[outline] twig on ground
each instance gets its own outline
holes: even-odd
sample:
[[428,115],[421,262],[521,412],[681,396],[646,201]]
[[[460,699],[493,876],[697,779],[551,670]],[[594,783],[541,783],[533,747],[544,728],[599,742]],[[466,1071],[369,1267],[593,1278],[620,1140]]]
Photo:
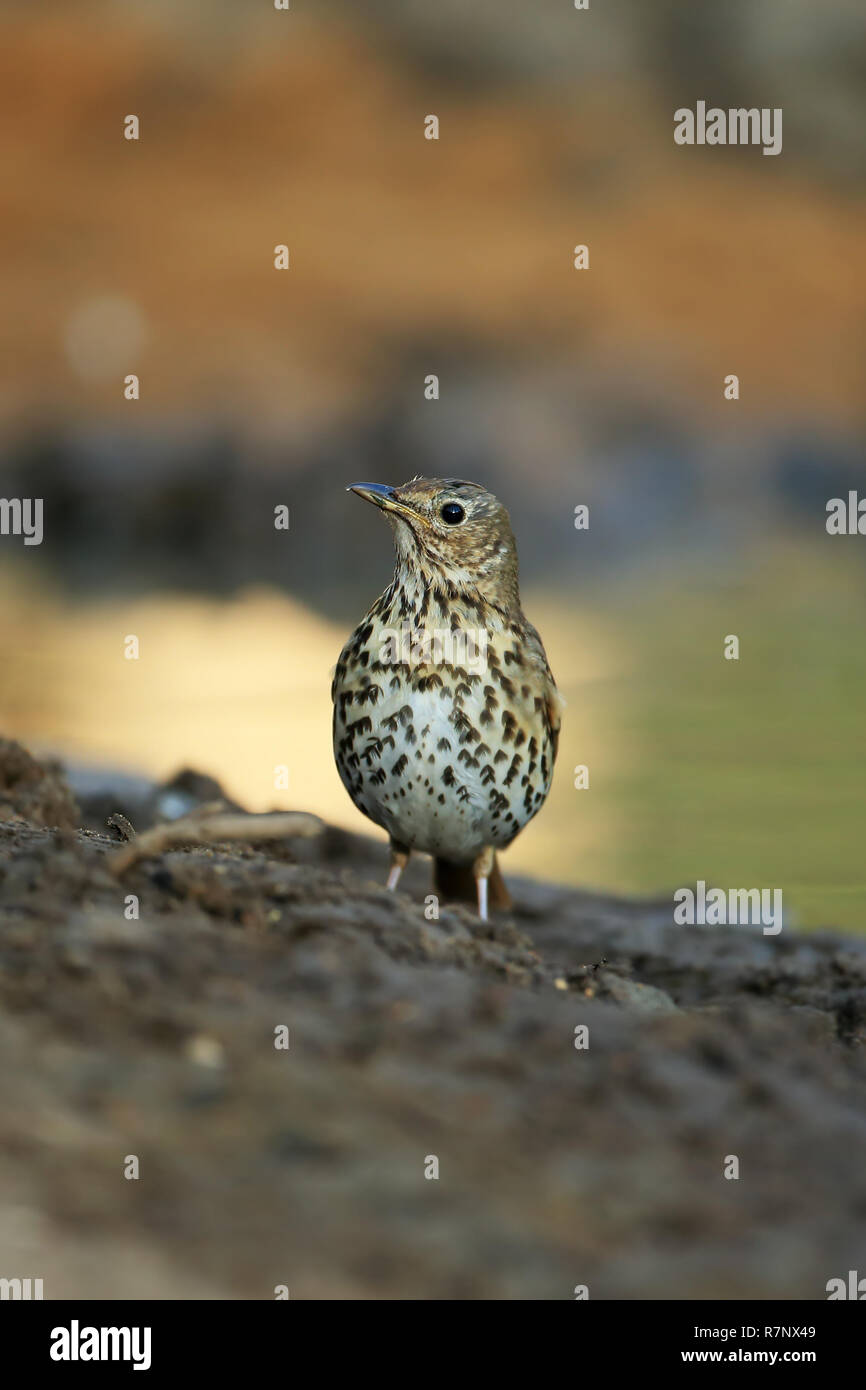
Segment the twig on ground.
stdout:
[[108,856],[108,867],[115,876],[120,876],[134,863],[181,844],[205,845],[230,841],[251,841],[290,838],[311,838],[321,833],[325,826],[317,817],[304,812],[267,813],[259,815],[223,811],[223,802],[206,803],[179,820],[160,824],[140,834],[133,840]]

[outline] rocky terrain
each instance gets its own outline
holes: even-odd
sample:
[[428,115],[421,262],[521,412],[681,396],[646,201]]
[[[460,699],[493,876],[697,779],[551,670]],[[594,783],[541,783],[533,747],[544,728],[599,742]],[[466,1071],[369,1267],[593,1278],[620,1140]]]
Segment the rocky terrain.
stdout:
[[[425,917],[426,865],[415,865],[396,896],[382,890],[383,846],[327,827],[314,838],[167,848],[117,870],[133,830],[121,817],[95,831],[60,774],[7,742],[0,751],[0,1275],[43,1278],[46,1298],[271,1298],[280,1284],[296,1299],[571,1299],[578,1284],[593,1298],[825,1298],[826,1280],[862,1266],[866,1249],[866,945],[856,937],[673,927],[670,904],[600,898],[527,880],[513,882],[515,910],[484,927],[466,909],[443,906],[437,921]],[[185,809],[177,787],[117,806],[139,833],[170,795],[175,811]],[[214,789],[190,774],[180,780],[187,807]],[[724,1178],[728,1155],[739,1158],[739,1180]],[[135,1155],[139,1178],[124,1178]],[[274,1046],[287,1027],[289,1048]]]

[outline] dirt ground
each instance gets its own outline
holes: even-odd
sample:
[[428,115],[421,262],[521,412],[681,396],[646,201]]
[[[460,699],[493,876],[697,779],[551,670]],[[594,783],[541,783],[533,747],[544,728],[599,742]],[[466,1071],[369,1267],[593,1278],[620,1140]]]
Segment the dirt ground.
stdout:
[[[830,934],[674,927],[669,903],[612,900],[527,880],[511,882],[516,908],[486,928],[465,909],[443,907],[438,921],[424,918],[427,865],[414,865],[400,894],[384,892],[385,846],[326,827],[316,839],[164,850],[116,875],[109,867],[128,829],[104,827],[107,808],[126,814],[139,833],[170,803],[175,811],[213,797],[214,786],[190,773],[172,788],[92,796],[78,808],[58,769],[38,765],[13,743],[0,746],[0,1276],[43,1278],[45,1298],[271,1298],[280,1284],[296,1299],[571,1299],[578,1284],[593,1298],[825,1298],[826,1280],[866,1266],[866,941]],[[727,1155],[739,1158],[739,1180],[724,1178]],[[123,1176],[130,1155],[138,1157],[138,1180]],[[289,1049],[274,1047],[279,1027],[289,1028]],[[578,1026],[587,1025],[589,1047],[574,1047]],[[127,919],[130,894],[139,898],[140,917]],[[435,1155],[439,1179],[424,1177]]]

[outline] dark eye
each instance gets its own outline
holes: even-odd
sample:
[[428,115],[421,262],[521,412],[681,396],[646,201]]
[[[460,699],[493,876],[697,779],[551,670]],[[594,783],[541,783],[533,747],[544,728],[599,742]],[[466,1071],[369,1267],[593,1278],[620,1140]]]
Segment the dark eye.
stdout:
[[442,507],[440,514],[442,518],[447,524],[452,525],[458,524],[464,519],[465,515],[463,507],[459,504],[455,502],[449,502]]

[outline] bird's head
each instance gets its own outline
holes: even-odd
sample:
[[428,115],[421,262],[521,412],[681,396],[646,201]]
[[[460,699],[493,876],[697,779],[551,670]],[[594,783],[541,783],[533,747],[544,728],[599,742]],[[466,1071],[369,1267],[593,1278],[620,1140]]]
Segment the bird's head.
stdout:
[[426,579],[454,585],[463,593],[477,592],[484,600],[506,610],[518,604],[518,569],[516,547],[508,513],[499,500],[479,484],[462,480],[416,478],[398,487],[357,482],[348,489],[383,510],[394,531],[399,566]]

